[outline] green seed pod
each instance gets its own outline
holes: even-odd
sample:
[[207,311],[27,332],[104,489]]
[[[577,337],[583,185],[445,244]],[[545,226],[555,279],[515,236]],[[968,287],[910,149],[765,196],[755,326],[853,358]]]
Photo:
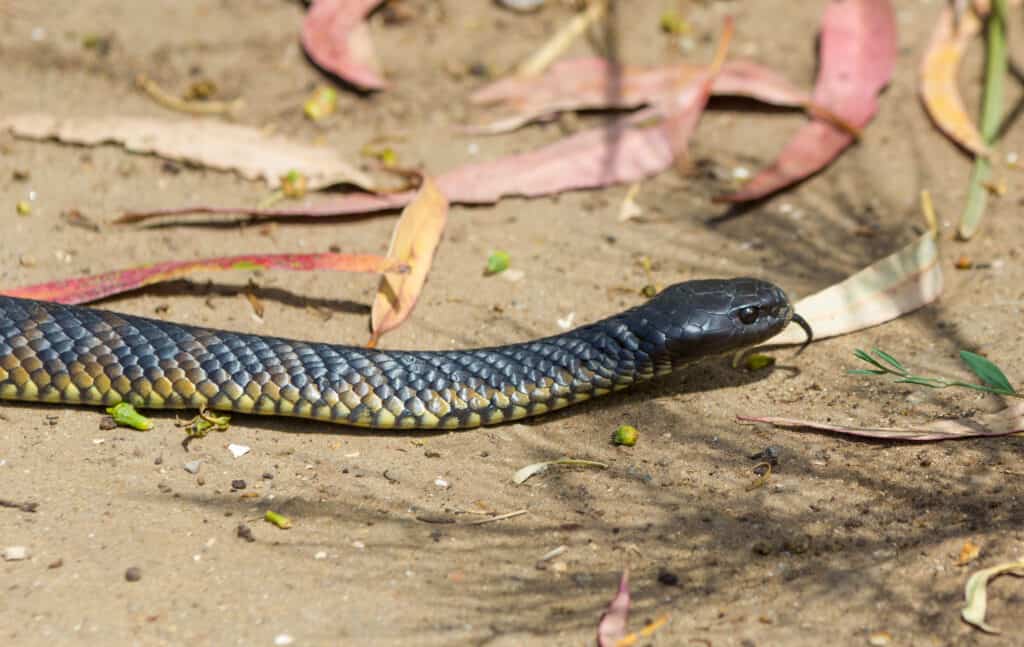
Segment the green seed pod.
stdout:
[[631,447],[635,445],[638,439],[639,433],[635,427],[628,425],[620,425],[615,431],[612,437],[613,444],[618,445],[629,446]]

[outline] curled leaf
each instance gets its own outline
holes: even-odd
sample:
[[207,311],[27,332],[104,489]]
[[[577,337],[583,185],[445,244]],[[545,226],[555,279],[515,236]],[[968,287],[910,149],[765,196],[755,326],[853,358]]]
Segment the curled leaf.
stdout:
[[961,611],[961,616],[964,621],[987,633],[997,634],[1001,631],[985,622],[987,609],[987,587],[989,580],[1002,574],[1011,574],[1018,577],[1024,577],[1024,561],[1005,563],[976,572],[968,580],[965,587],[965,605]]
[[821,29],[820,69],[813,96],[814,105],[834,115],[846,128],[816,119],[799,130],[785,147],[773,165],[759,173],[740,191],[717,199],[726,202],[743,202],[765,197],[813,174],[825,167],[856,139],[856,135],[849,128],[860,129],[867,125],[877,112],[877,95],[889,81],[895,66],[897,47],[895,16],[889,0],[831,0],[823,15]]
[[518,485],[524,483],[533,476],[541,474],[547,471],[551,466],[565,466],[592,467],[602,469],[607,469],[608,465],[600,462],[577,459],[563,458],[555,461],[550,461],[528,465],[516,471],[512,478],[513,482]]
[[387,84],[381,74],[368,26],[365,21],[366,17],[382,0],[315,0],[307,13],[302,25],[301,40],[305,51],[316,64],[357,87],[366,90],[377,90],[385,88]]
[[408,265],[408,273],[387,272],[382,276],[371,311],[371,336],[367,346],[374,347],[382,334],[397,327],[408,317],[415,305],[426,280],[437,247],[440,242],[446,222],[448,209],[448,200],[432,179],[425,176],[416,198],[407,206],[395,226],[389,251],[389,257]]
[[920,72],[920,93],[926,109],[938,128],[956,143],[977,155],[988,155],[989,149],[969,114],[960,95],[957,85],[957,75],[962,57],[970,41],[980,33],[981,22],[970,4],[956,20],[953,7],[947,6],[942,9],[927,50],[922,60]]
[[94,275],[0,290],[0,294],[70,304],[84,303],[202,271],[273,269],[300,271],[331,270],[369,273],[400,272],[409,269],[402,262],[376,255],[322,253],[310,254],[245,255],[189,261],[172,261]]

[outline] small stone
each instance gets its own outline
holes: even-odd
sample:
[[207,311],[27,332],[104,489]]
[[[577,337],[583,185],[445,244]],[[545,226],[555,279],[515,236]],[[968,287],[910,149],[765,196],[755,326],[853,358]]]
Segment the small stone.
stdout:
[[161,456],[157,456],[154,460],[154,465],[158,465],[156,466],[162,465],[163,461],[163,457]]
[[246,481],[242,479],[236,479],[231,481],[231,488],[234,490],[242,490],[246,489],[247,485]]
[[450,483],[446,480],[442,478],[438,477],[434,482],[436,486],[443,489],[447,489],[450,487]]
[[116,429],[118,425],[111,415],[100,419],[99,425],[99,429],[104,431]]
[[868,638],[868,643],[874,647],[884,647],[892,642],[892,635],[887,631],[882,631],[876,631],[870,634]]
[[185,463],[183,467],[185,471],[191,474],[197,474],[200,468],[201,462],[200,460],[193,460]]
[[269,472],[265,472],[262,474],[262,478],[266,480],[272,480],[274,477],[273,473]]
[[290,645],[294,642],[294,638],[290,635],[285,633],[281,633],[274,637],[274,646],[285,646]]
[[323,560],[327,558],[327,554],[326,551],[319,551],[314,555],[314,559],[319,560]]
[[142,579],[142,573],[140,567],[128,567],[125,572],[125,577],[126,581],[131,582],[136,582]]
[[227,446],[229,451],[235,459],[239,458],[250,452],[252,450],[249,446],[231,443]]
[[765,556],[770,555],[773,551],[772,546],[768,542],[764,541],[756,541],[752,546],[752,552],[758,555]]
[[679,582],[678,576],[674,573],[665,569],[660,569],[657,578],[659,583],[666,586],[676,586]]
[[63,562],[62,558],[59,558],[48,564],[47,568],[52,570],[60,568],[63,566]]
[[21,561],[27,559],[29,555],[29,551],[27,547],[23,546],[19,546],[9,546],[3,549],[2,557],[6,561]]
[[255,538],[252,531],[250,527],[245,524],[240,524],[237,526],[236,533],[237,537],[251,543],[255,541]]

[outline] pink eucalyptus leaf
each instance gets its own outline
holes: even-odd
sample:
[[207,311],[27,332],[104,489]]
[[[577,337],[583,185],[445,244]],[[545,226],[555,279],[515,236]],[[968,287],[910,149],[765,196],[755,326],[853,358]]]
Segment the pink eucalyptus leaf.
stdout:
[[598,627],[597,639],[598,647],[615,647],[626,635],[631,600],[629,586],[629,572],[627,568],[623,571],[617,593],[600,619]]
[[386,87],[387,83],[382,77],[373,46],[368,26],[365,21],[366,17],[382,0],[315,0],[303,21],[301,39],[304,49],[316,64],[357,87],[366,90],[378,90]]
[[329,270],[370,273],[407,272],[409,268],[401,261],[370,254],[317,253],[313,254],[261,254],[214,258],[191,261],[177,261],[165,262],[88,276],[60,280],[18,288],[0,289],[0,294],[68,304],[86,303],[154,284],[179,278],[197,272],[266,269],[281,269],[295,271]]
[[743,202],[764,197],[803,179],[824,168],[856,139],[849,127],[860,129],[867,125],[878,111],[877,95],[891,78],[897,54],[897,37],[895,19],[890,0],[831,0],[822,18],[821,37],[820,70],[812,99],[814,105],[824,109],[849,126],[845,129],[818,119],[803,127],[785,147],[774,164],[757,175],[739,192],[718,198],[726,202]]

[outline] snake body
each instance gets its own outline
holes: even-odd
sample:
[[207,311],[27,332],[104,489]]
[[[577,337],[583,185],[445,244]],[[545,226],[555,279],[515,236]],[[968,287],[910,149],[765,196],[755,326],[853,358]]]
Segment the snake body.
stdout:
[[195,327],[90,308],[0,296],[0,399],[107,406],[126,401],[140,408],[208,408],[247,413],[298,417],[371,428],[444,429],[469,428],[537,415],[642,382],[708,356],[719,355],[755,345],[775,335],[794,317],[787,296],[774,285],[754,279],[692,281],[671,286],[644,304],[608,318],[559,335],[522,343],[470,350],[396,351],[308,342]]

